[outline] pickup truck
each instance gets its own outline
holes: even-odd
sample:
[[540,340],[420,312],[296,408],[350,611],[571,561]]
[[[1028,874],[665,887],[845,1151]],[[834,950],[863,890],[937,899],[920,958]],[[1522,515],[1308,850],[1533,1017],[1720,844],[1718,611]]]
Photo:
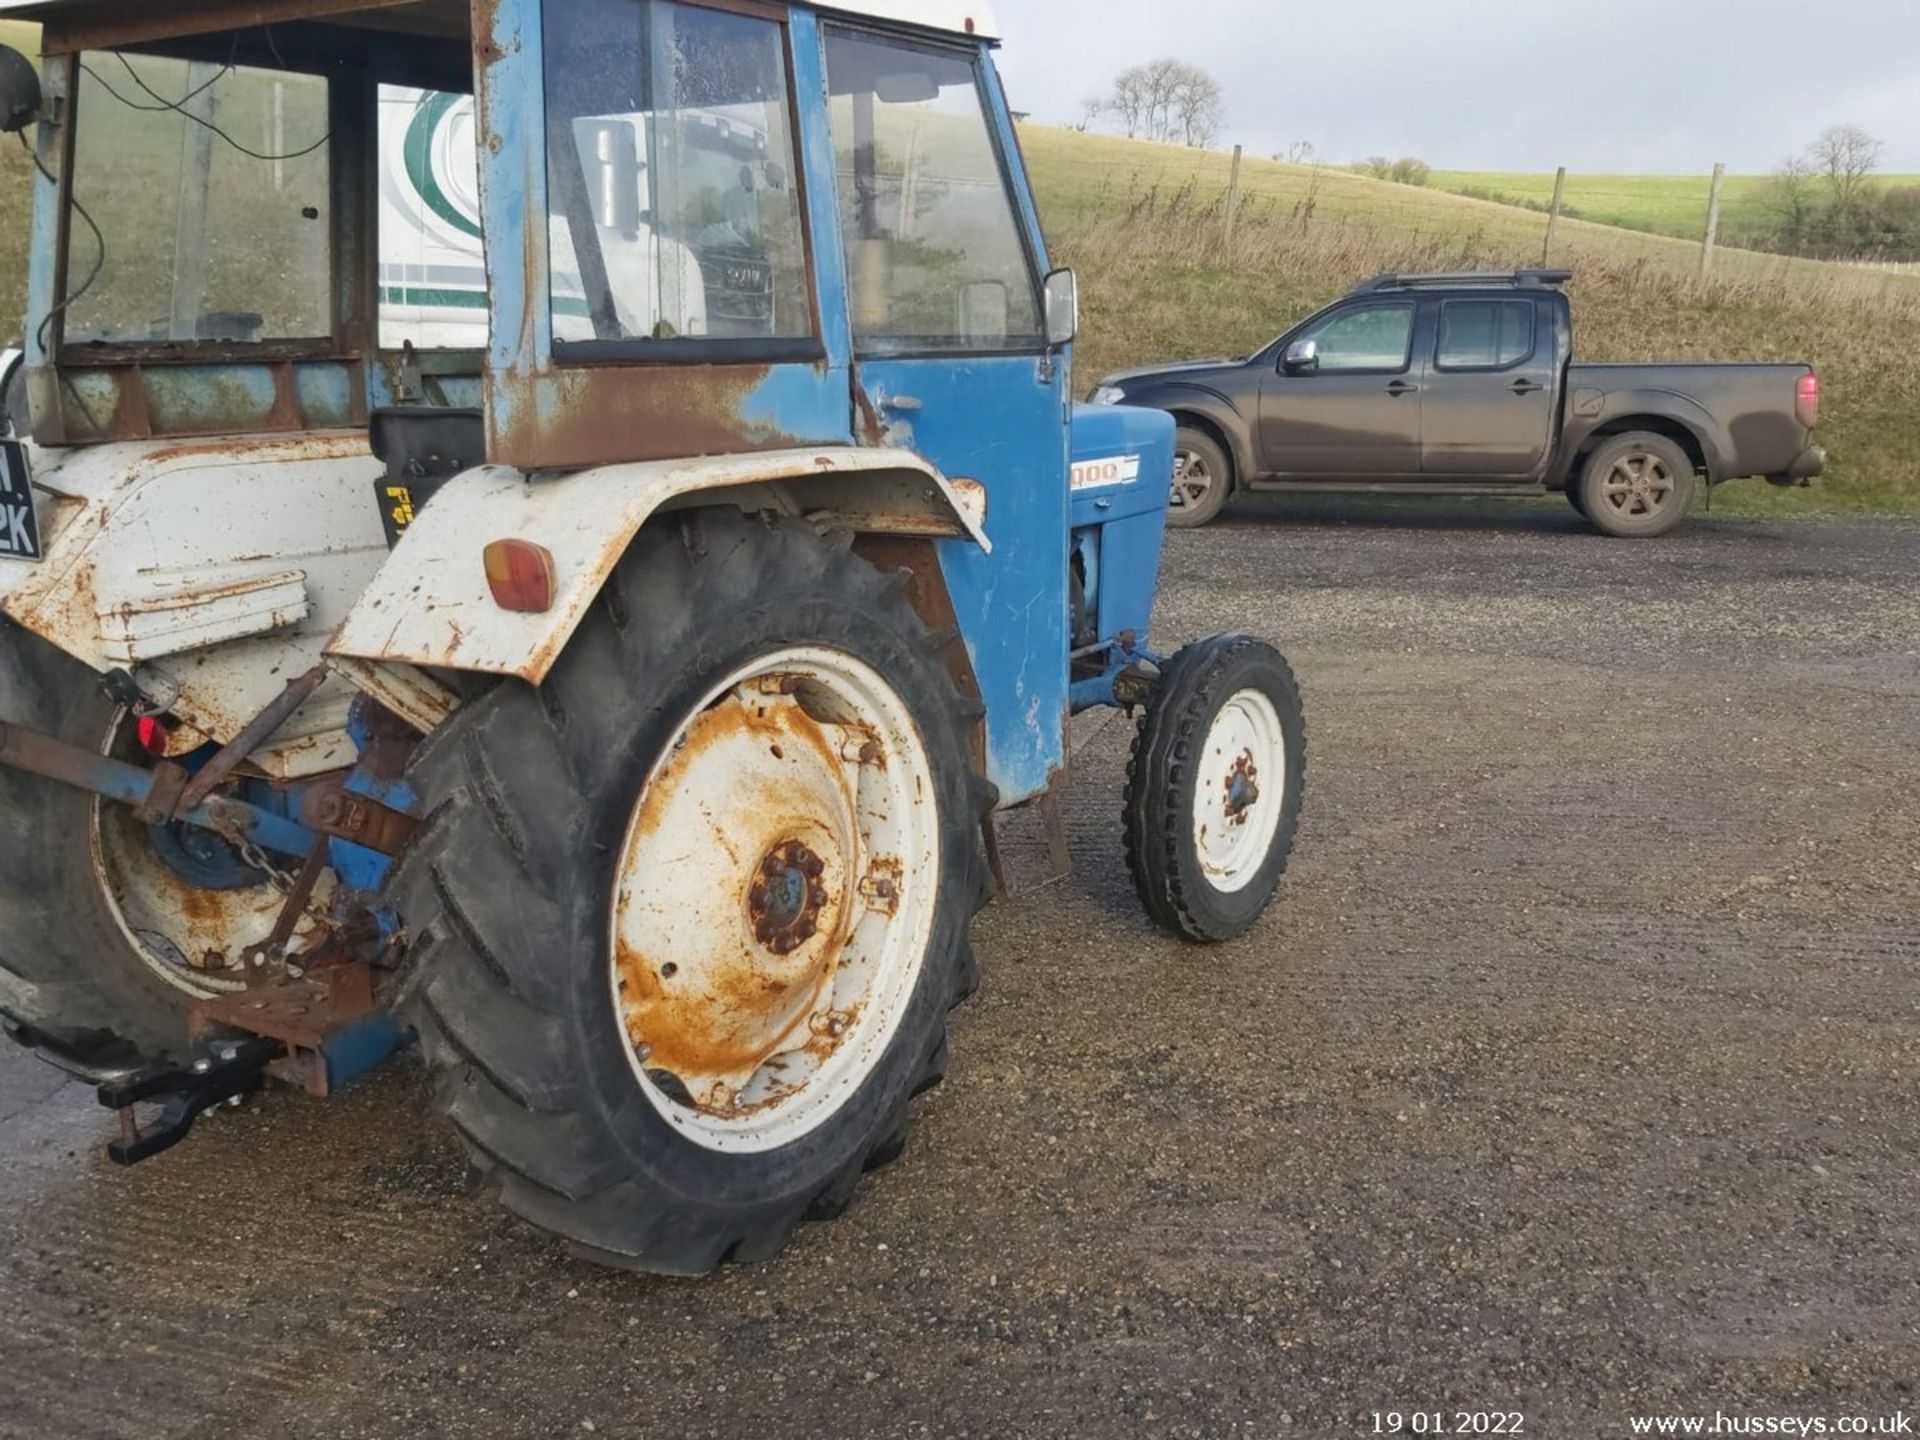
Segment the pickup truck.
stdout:
[[1189,529],[1213,521],[1237,491],[1280,490],[1469,495],[1562,493],[1596,528],[1612,536],[1644,538],[1665,534],[1681,522],[1701,487],[1757,476],[1779,485],[1808,484],[1823,472],[1827,456],[1813,440],[1821,403],[1818,377],[1808,364],[1574,364],[1568,271],[1524,270],[1504,274],[1381,275],[1311,317],[1250,358],[1169,365],[1111,375],[1092,392],[1092,401],[1170,411],[1180,426],[1170,521]]

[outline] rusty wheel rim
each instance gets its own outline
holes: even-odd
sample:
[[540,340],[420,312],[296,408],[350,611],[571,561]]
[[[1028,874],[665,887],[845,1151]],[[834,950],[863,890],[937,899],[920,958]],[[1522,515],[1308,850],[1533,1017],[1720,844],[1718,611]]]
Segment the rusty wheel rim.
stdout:
[[1635,452],[1622,457],[1613,464],[1601,485],[1603,499],[1611,511],[1624,518],[1646,518],[1659,513],[1670,501],[1677,487],[1677,481],[1672,471],[1661,458],[1646,452]]
[[1201,755],[1193,821],[1195,849],[1208,882],[1222,893],[1237,893],[1251,885],[1264,867],[1279,829],[1287,780],[1287,745],[1281,719],[1272,701],[1261,690],[1249,689],[1236,693],[1222,706],[1206,736]]
[[1214,480],[1209,463],[1196,452],[1183,450],[1176,455],[1176,467],[1173,481],[1171,505],[1175,509],[1193,509],[1203,504],[1213,488]]
[[[245,988],[244,951],[268,939],[284,905],[284,898],[263,873],[259,887],[217,891],[198,886],[171,868],[155,849],[147,827],[124,805],[96,800],[90,809],[89,852],[95,880],[115,924],[141,964],[169,986],[197,1000]],[[128,760],[129,713],[122,711],[111,725],[101,753]],[[304,948],[318,938],[316,924],[309,919],[295,931],[294,948]],[[324,903],[334,884],[329,873],[316,893],[318,902]]]
[[917,988],[933,926],[939,875],[938,792],[926,746],[905,703],[875,670],[853,657],[826,649],[798,648],[773,654],[725,679],[686,717],[640,793],[621,854],[612,909],[610,973],[615,1007],[632,1070],[652,1106],[691,1141],[713,1150],[747,1154],[779,1148],[815,1131],[850,1101],[887,1052]]

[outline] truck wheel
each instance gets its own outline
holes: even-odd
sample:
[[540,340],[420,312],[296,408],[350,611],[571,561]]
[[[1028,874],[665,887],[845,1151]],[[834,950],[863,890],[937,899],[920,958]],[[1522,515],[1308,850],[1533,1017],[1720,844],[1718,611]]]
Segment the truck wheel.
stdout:
[[1582,518],[1588,517],[1581,485],[1577,480],[1567,485],[1563,493],[1571,506]]
[[[207,832],[155,831],[137,821],[129,809],[22,771],[0,766],[0,1008],[12,1032],[59,1063],[95,1073],[122,1071],[153,1060],[178,1058],[189,1048],[188,1013],[195,1000],[243,985],[237,963],[244,946],[266,939],[281,908],[281,895],[221,840]],[[142,758],[133,718],[105,694],[94,671],[11,621],[0,621],[0,717],[134,763]]]
[[1201,528],[1217,518],[1231,497],[1233,478],[1232,463],[1224,450],[1212,436],[1198,429],[1182,427],[1177,432],[1175,473],[1168,517],[1170,525],[1177,528]]
[[1673,441],[1656,433],[1636,432],[1615,437],[1603,443],[1591,454],[1581,477],[1578,507],[1602,533],[1621,538],[1652,538],[1668,533],[1684,520],[1691,506],[1697,481],[1693,460]]
[[1141,900],[1151,919],[1178,936],[1201,942],[1222,942],[1250,931],[1272,899],[1294,846],[1304,794],[1306,734],[1304,708],[1297,681],[1284,658],[1270,646],[1247,636],[1221,636],[1195,643],[1172,658],[1139,725],[1125,791],[1126,858]]
[[905,574],[885,575],[802,524],[704,510],[642,534],[542,688],[507,682],[462,709],[421,747],[413,777],[432,815],[393,886],[413,940],[405,1008],[441,1081],[441,1101],[474,1160],[511,1210],[603,1264],[695,1276],[730,1260],[770,1259],[802,1220],[831,1218],[847,1206],[862,1173],[901,1153],[910,1100],[944,1076],[947,1013],[972,986],[969,924],[988,893],[979,824],[993,797],[972,770],[968,735],[982,713],[958,694],[935,644],[906,600]]

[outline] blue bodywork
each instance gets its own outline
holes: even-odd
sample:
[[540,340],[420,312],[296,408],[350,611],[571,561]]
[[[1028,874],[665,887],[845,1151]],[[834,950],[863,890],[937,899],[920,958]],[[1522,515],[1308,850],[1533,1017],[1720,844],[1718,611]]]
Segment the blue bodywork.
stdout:
[[1123,675],[1158,658],[1147,647],[1163,547],[1174,465],[1176,426],[1171,416],[1162,411],[1113,406],[1076,405],[1072,420],[1071,567],[1081,599],[1071,698],[1074,711],[1121,704],[1114,687]]

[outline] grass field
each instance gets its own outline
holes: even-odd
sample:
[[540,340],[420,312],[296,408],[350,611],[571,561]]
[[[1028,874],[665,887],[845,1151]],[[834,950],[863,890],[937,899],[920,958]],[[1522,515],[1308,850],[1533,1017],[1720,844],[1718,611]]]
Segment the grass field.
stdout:
[[[1564,199],[1569,212],[1598,223],[1698,241],[1704,230],[1711,187],[1710,176],[1609,176],[1569,174]],[[1493,199],[1543,210],[1551,205],[1554,175],[1436,170],[1429,181],[1434,188]],[[1768,177],[1728,175],[1722,194],[1722,234],[1733,236],[1765,229],[1771,220],[1766,201]],[[1920,176],[1883,176],[1889,185],[1920,185]]]
[[[1021,136],[1058,259],[1082,270],[1087,323],[1078,361],[1082,390],[1110,368],[1179,358],[1248,351],[1371,273],[1388,270],[1539,264],[1546,217],[1523,208],[1325,170],[1248,160],[1243,171],[1243,204],[1232,248],[1223,239],[1229,156],[1030,126]],[[1755,484],[1721,490],[1715,506],[1736,510],[1920,510],[1920,280],[1920,276],[1725,250],[1712,282],[1697,279],[1698,247],[1693,241],[1582,220],[1563,221],[1552,262],[1574,268],[1579,356],[1589,360],[1812,360],[1823,372],[1827,398],[1824,438],[1836,455],[1830,478],[1812,490],[1780,492]],[[17,144],[0,143],[0,316],[19,316],[23,307],[27,161]],[[0,42],[20,44],[22,27],[0,21]],[[17,331],[18,322],[0,320],[0,340]],[[1685,195],[1663,201],[1677,214]],[[1640,182],[1651,195],[1667,182]]]

